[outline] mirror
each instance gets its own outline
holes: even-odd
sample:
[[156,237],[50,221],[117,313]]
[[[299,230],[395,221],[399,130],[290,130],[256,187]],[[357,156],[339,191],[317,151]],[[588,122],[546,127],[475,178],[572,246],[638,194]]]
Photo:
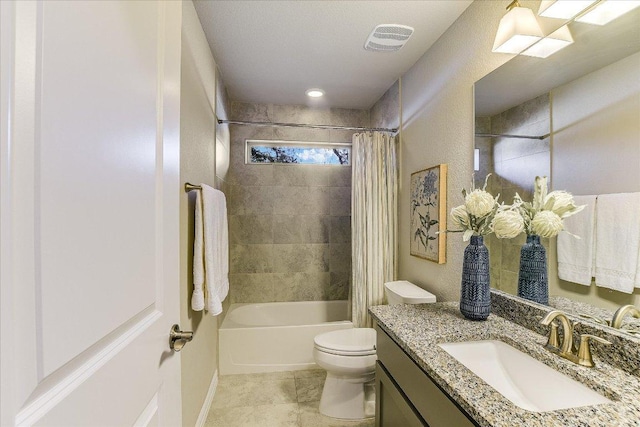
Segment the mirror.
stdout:
[[[482,187],[486,174],[492,173],[488,187],[492,194],[501,194],[500,201],[510,204],[516,191],[526,200],[531,200],[535,175],[548,175],[550,189],[566,190],[576,195],[640,192],[640,7],[602,27],[572,21],[569,25],[575,43],[544,59],[518,55],[475,84],[475,110],[476,136],[475,140],[476,186]],[[584,286],[563,281],[558,278],[555,239],[545,242],[548,259],[550,304],[565,311],[609,319],[618,306],[632,304],[640,308],[640,288],[630,295],[595,286]],[[491,286],[516,295],[520,250],[526,236],[522,235],[515,239],[500,240],[492,236],[485,240],[491,254]],[[563,21],[538,17],[546,34],[563,25]]]

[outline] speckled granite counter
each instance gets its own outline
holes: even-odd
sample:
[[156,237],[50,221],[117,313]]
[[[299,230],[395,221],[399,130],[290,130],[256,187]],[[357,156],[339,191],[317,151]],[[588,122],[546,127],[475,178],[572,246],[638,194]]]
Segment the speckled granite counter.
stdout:
[[[608,364],[594,356],[596,368],[585,368],[554,355],[543,348],[546,341],[545,337],[493,314],[484,322],[475,322],[467,320],[460,314],[457,303],[438,303],[434,304],[379,306],[370,308],[371,313],[385,332],[455,401],[481,426],[500,426],[504,427],[525,426],[531,427],[582,426],[604,427],[623,426],[640,426],[640,379]],[[509,401],[437,345],[443,342],[496,339],[507,343],[600,393],[610,399],[612,403],[540,413],[524,410]]]
[[[614,311],[609,310],[593,306],[589,304],[571,300],[571,299],[559,296],[549,296],[549,303],[550,306],[568,313],[572,313],[579,317],[589,319],[589,315],[595,321],[599,321],[610,322],[613,316]],[[622,328],[633,332],[638,331],[640,332],[640,319],[627,315],[622,321]]]

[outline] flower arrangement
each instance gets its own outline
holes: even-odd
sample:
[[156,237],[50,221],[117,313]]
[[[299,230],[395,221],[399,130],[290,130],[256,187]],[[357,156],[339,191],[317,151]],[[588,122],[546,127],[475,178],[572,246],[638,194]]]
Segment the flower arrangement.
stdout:
[[498,238],[512,238],[524,231],[528,236],[535,235],[548,238],[557,236],[559,232],[563,230],[563,220],[583,210],[585,206],[576,206],[572,195],[565,191],[555,191],[548,193],[547,182],[547,177],[536,177],[533,200],[532,202],[524,202],[517,192],[512,205],[503,205],[499,206],[491,224],[491,228]]
[[470,193],[463,189],[464,204],[455,207],[451,211],[452,224],[456,229],[449,231],[456,232],[463,232],[463,241],[468,241],[473,236],[483,236],[489,234],[493,231],[491,225],[494,217],[499,207],[497,200],[499,195],[494,198],[486,189],[488,179],[491,174],[487,174],[484,185],[482,189],[475,189],[473,182]]

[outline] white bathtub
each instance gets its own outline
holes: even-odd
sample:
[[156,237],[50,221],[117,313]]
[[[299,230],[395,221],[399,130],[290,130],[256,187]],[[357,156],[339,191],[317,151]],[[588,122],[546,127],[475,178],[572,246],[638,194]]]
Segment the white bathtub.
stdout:
[[347,301],[307,301],[303,302],[285,302],[250,304],[232,304],[219,330],[219,367],[221,375],[296,370],[316,368],[313,357],[313,339],[317,334],[333,330],[353,328],[352,322],[347,320],[348,305]]

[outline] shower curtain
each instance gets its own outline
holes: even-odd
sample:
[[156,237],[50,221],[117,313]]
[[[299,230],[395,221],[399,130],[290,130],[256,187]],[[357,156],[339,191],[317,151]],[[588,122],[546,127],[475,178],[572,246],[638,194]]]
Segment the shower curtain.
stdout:
[[352,266],[351,311],[354,327],[372,327],[372,320],[368,312],[370,306],[382,304],[384,297],[384,283],[394,279],[396,262],[397,216],[397,163],[395,138],[388,133],[370,132],[353,135],[352,154]]

